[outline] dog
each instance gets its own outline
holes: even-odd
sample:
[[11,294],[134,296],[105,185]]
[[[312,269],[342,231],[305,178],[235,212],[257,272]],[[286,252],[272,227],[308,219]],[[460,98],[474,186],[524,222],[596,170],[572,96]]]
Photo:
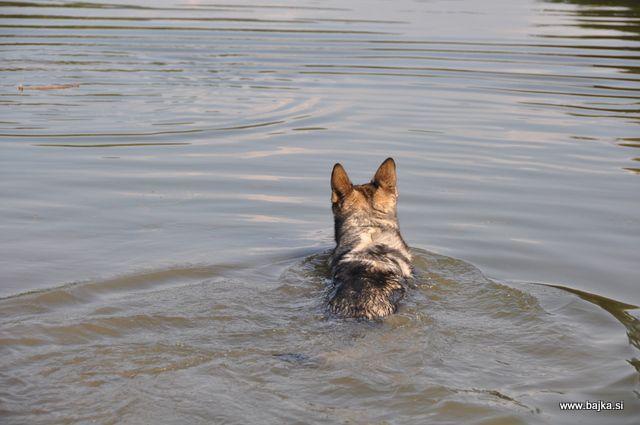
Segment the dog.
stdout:
[[334,165],[331,175],[331,196],[336,246],[329,259],[332,277],[332,286],[328,294],[328,307],[331,312],[340,318],[379,319],[394,313],[397,309],[397,304],[406,293],[408,280],[412,277],[413,272],[411,264],[412,257],[407,245],[401,236],[396,211],[396,206],[398,194],[396,185],[397,181],[396,166],[393,158],[387,158],[379,167],[370,183],[359,185],[352,184],[343,166],[339,162]]

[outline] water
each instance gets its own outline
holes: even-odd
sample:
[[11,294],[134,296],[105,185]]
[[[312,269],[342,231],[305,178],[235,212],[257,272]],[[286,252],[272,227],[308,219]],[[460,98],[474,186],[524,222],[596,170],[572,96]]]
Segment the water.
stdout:
[[[475,1],[307,2],[116,2],[106,3],[0,2],[0,352],[0,417],[3,423],[250,423],[635,424],[640,413],[638,291],[638,193],[640,10],[635,1]],[[355,182],[365,182],[386,156],[395,157],[399,174],[399,213],[403,235],[415,251],[416,282],[398,314],[378,324],[327,319],[322,303],[327,274],[325,260],[332,243],[328,177],[333,163],[341,161]],[[624,401],[623,412],[563,412],[558,402],[586,400]]]

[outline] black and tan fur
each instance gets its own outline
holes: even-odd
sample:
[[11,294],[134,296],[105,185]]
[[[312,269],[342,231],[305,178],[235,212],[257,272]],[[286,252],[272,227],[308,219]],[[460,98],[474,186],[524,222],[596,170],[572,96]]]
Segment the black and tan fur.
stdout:
[[336,245],[331,258],[331,266],[333,286],[328,298],[329,309],[335,314],[342,317],[375,319],[387,316],[396,311],[398,302],[403,296],[412,273],[410,252],[400,233],[396,212],[397,188],[396,166],[393,158],[388,158],[380,166],[371,182],[363,185],[353,185],[341,164],[335,164],[331,175],[332,203],[335,225],[335,237]]

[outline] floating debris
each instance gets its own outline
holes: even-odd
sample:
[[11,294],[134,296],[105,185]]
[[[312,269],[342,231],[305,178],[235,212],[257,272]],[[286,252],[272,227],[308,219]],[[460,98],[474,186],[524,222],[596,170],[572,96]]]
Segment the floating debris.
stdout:
[[272,356],[284,362],[295,364],[303,366],[318,366],[318,360],[310,357],[307,355],[300,353],[278,353],[276,354],[272,354]]
[[21,84],[16,88],[21,92],[25,90],[39,90],[43,91],[48,90],[58,90],[65,89],[81,87],[79,83],[75,83],[73,84],[61,84],[41,86],[25,86]]

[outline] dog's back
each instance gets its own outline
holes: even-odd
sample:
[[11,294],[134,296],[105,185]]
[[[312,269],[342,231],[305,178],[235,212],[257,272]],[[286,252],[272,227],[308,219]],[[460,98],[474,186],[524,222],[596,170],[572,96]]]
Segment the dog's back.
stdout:
[[400,234],[396,213],[396,202],[397,198],[395,162],[389,157],[380,166],[371,182],[363,185],[352,185],[344,169],[339,163],[334,166],[331,177],[332,197],[332,208],[334,213],[336,246],[331,259],[331,267],[334,287],[329,296],[329,307],[332,312],[342,317],[366,318],[371,319],[387,316],[396,310],[398,301],[405,293],[407,279],[411,277],[411,254]]

